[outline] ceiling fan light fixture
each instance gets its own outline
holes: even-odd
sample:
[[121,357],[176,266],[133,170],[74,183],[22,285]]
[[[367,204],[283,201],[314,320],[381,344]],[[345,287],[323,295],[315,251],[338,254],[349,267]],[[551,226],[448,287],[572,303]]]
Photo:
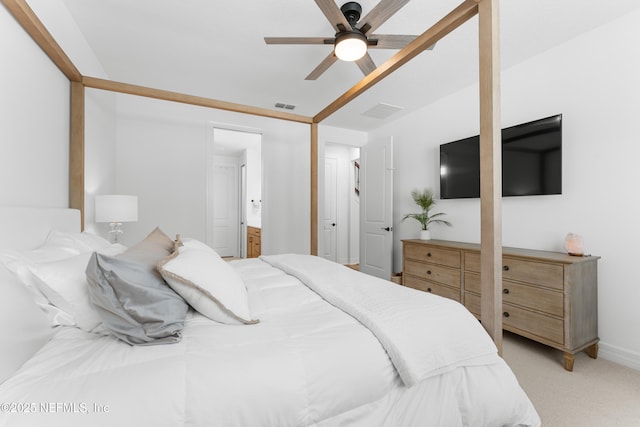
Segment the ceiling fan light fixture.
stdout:
[[336,56],[343,61],[355,61],[363,57],[367,51],[367,38],[360,32],[353,31],[351,32],[346,32],[336,35],[334,51]]

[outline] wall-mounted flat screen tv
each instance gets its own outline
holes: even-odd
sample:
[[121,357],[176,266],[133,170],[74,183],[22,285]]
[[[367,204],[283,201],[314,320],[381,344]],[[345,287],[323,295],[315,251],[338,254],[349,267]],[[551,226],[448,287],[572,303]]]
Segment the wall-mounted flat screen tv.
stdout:
[[[549,195],[562,193],[562,114],[553,116],[502,129],[502,196]],[[440,145],[440,195],[441,199],[474,198],[480,197],[480,172],[479,135]]]

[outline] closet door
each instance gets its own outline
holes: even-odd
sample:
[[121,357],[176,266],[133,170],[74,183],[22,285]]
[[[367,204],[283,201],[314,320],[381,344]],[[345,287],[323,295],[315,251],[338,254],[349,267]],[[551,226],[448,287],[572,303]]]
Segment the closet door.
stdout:
[[360,241],[360,271],[383,279],[390,280],[392,272],[393,225],[393,139],[389,137],[372,141],[361,148],[360,180],[361,184],[360,195],[361,199],[360,204],[360,228],[361,232]]

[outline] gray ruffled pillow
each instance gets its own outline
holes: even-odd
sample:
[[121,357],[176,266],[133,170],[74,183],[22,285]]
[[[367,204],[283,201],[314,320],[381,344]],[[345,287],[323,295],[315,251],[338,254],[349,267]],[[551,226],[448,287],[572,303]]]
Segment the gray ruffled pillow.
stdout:
[[144,240],[117,256],[108,256],[93,252],[86,270],[90,300],[94,305],[104,325],[118,338],[132,345],[146,345],[172,343],[180,340],[188,305],[177,293],[170,288],[157,271],[155,267],[158,262],[174,251],[174,241],[157,227]]

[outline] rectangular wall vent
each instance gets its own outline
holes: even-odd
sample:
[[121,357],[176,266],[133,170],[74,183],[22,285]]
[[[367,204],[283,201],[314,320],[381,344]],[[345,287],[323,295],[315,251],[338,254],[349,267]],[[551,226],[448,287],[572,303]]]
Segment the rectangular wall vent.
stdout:
[[275,106],[277,108],[290,110],[294,110],[295,109],[295,105],[288,104],[282,103],[276,103]]
[[373,107],[361,114],[362,115],[375,118],[382,119],[387,118],[393,114],[404,109],[403,107],[383,103],[379,103]]

